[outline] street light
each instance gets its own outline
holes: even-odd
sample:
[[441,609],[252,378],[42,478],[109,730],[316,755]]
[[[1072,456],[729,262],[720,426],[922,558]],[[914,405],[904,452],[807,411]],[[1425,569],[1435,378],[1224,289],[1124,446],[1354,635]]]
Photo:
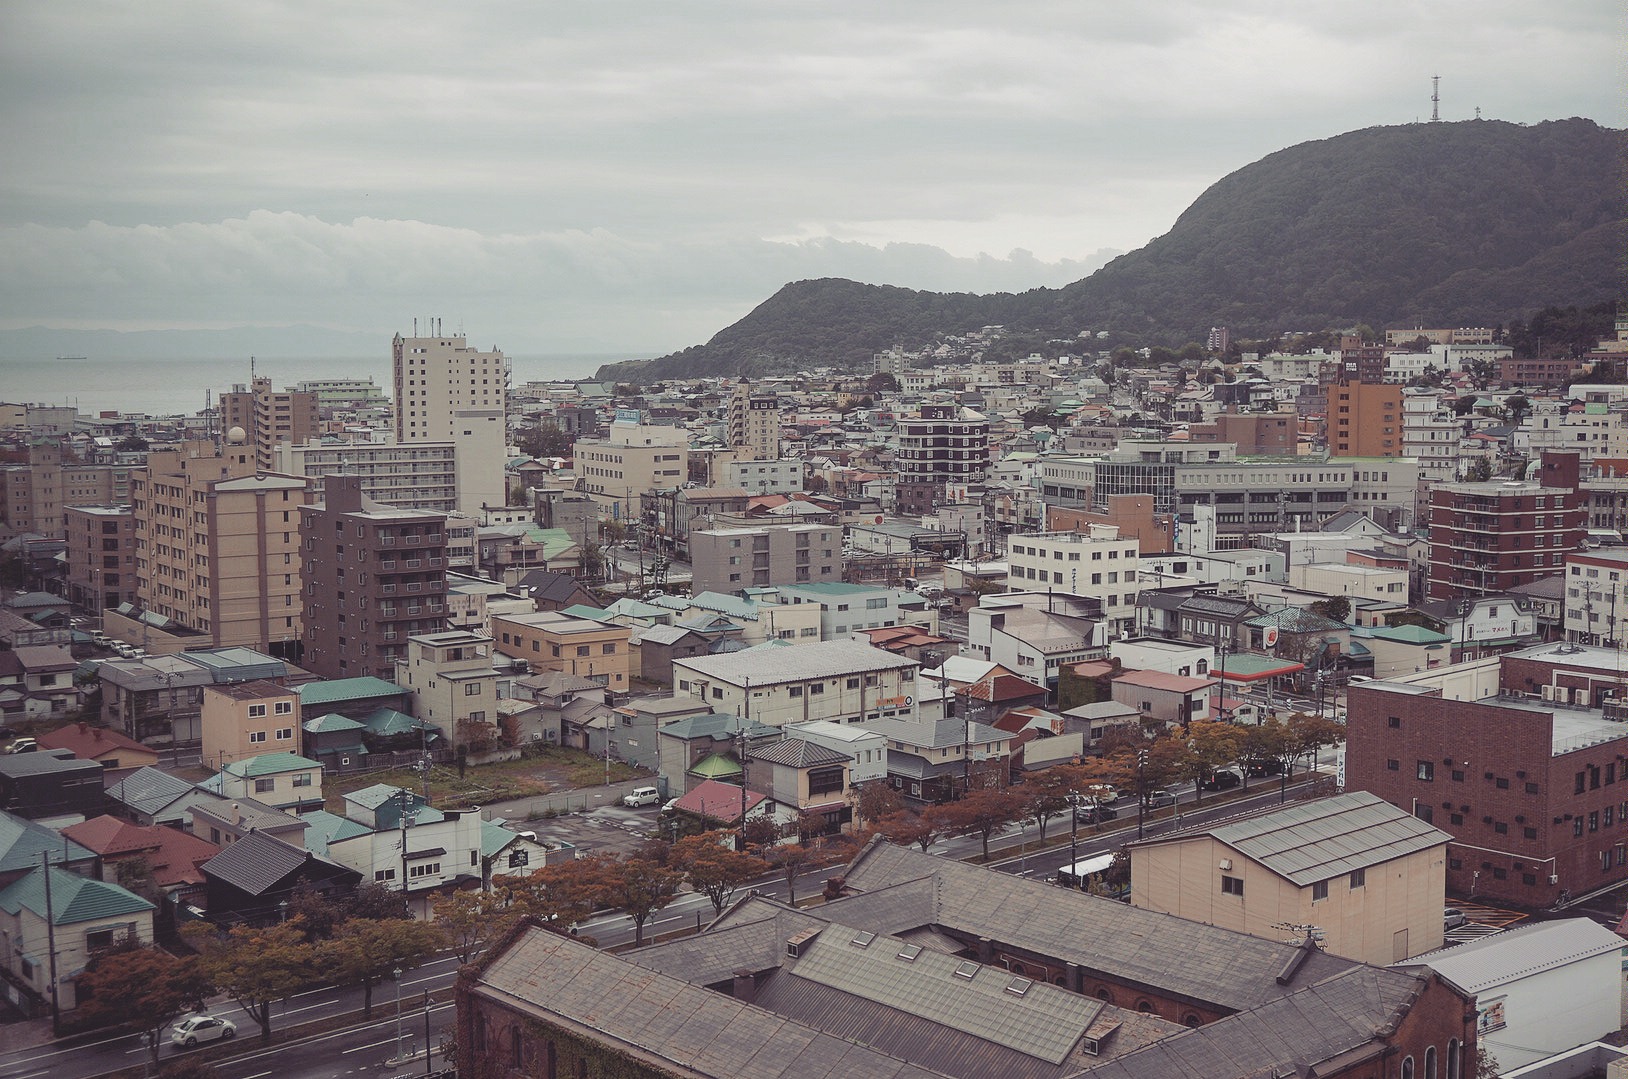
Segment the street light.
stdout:
[[401,988],[402,969],[398,966],[393,971],[395,981],[396,999],[396,1049],[395,1060],[400,1061],[403,1055],[401,1046],[402,1042]]

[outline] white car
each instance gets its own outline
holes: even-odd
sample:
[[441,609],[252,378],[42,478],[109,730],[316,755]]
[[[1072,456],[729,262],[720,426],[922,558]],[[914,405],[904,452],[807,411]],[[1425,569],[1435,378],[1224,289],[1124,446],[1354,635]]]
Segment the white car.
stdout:
[[235,1034],[235,1025],[232,1021],[210,1015],[196,1015],[184,1019],[173,1028],[170,1035],[171,1044],[179,1048],[190,1048],[204,1042],[231,1039]]

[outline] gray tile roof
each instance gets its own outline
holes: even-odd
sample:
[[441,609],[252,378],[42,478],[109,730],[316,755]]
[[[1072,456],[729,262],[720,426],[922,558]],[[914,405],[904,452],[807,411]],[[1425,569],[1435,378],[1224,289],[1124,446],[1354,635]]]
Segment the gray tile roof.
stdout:
[[1244,1011],[1361,965],[1319,950],[1310,956],[1287,987],[1275,981],[1296,953],[1295,947],[1023,879],[995,879],[987,870],[878,841],[867,847],[846,870],[847,886],[863,891],[892,886],[913,879],[935,880],[940,908],[936,924],[955,933],[1000,940],[1039,955],[1046,955],[1233,1011]]
[[221,880],[251,895],[260,895],[281,882],[313,856],[303,849],[264,833],[255,832],[226,847],[217,855],[202,864],[200,868],[207,876]]
[[739,1076],[743,1079],[930,1079],[937,1073],[676,978],[647,969],[563,936],[533,927],[490,960],[471,989],[475,994],[496,993],[505,1006],[540,1015],[558,1015],[576,1023],[588,1023],[603,1037],[663,1060],[674,1073]]
[[117,782],[106,791],[107,796],[137,812],[147,816],[153,815],[194,789],[192,784],[149,766],[143,766]]
[[1326,880],[1450,842],[1452,837],[1369,792],[1354,792],[1291,806],[1253,818],[1208,829],[1197,829],[1137,845],[1177,842],[1207,834],[1299,886]]
[[800,768],[846,763],[851,759],[846,755],[802,739],[788,738],[778,743],[752,750],[751,756],[754,761],[764,761],[789,767]]

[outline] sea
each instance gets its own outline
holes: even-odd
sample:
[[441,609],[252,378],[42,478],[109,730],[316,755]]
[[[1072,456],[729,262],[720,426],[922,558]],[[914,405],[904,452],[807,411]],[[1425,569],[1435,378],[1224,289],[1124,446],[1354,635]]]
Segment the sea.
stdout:
[[[251,370],[248,360],[174,359],[98,359],[94,357],[58,357],[51,361],[0,358],[0,402],[76,406],[82,414],[95,415],[104,411],[159,416],[192,414],[218,402],[220,393],[250,382]],[[305,380],[332,378],[372,378],[386,397],[393,396],[391,362],[388,356],[291,357],[256,357],[252,374],[268,378],[279,391]],[[627,354],[572,354],[510,355],[512,386],[534,381],[589,378],[603,364],[632,358]]]

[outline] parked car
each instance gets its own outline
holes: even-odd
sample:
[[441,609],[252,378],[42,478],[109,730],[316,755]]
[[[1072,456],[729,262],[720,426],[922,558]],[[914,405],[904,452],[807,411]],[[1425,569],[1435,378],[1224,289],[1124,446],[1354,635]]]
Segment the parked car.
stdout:
[[1076,822],[1084,824],[1097,824],[1115,820],[1118,816],[1117,811],[1109,806],[1096,803],[1085,803],[1075,809],[1074,816]]
[[658,789],[654,786],[638,786],[620,800],[624,806],[637,808],[660,804],[661,800]]
[[1444,932],[1460,927],[1467,924],[1467,917],[1463,911],[1457,908],[1447,907],[1444,910]]
[[195,1015],[182,1020],[171,1030],[170,1039],[172,1045],[182,1048],[189,1048],[207,1041],[231,1039],[235,1034],[235,1024],[230,1020],[209,1015]]
[[12,742],[5,752],[11,754],[34,752],[38,750],[38,745],[36,739],[29,737],[21,737]]
[[1096,784],[1087,788],[1086,795],[1099,804],[1110,805],[1118,801],[1119,795],[1116,788],[1110,784]]
[[1148,791],[1144,799],[1144,803],[1148,809],[1152,810],[1176,805],[1176,797],[1166,789],[1154,789]]
[[1250,762],[1248,766],[1248,774],[1252,777],[1277,776],[1283,772],[1283,765],[1278,759],[1264,759]]
[[1240,786],[1243,778],[1236,772],[1229,769],[1223,769],[1215,772],[1200,784],[1202,789],[1208,791],[1219,791],[1231,789]]

